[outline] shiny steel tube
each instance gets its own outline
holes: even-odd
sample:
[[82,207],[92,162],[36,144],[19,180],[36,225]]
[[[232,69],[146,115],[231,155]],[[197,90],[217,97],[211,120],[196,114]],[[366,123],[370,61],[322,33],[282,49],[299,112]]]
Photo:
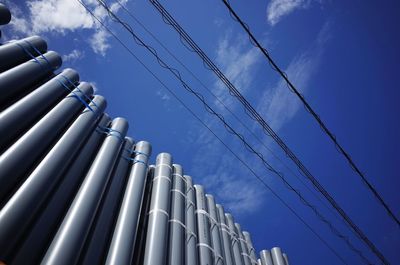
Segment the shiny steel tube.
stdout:
[[[8,70],[4,72],[0,73],[0,109],[2,109],[13,101],[17,98],[24,94],[26,90],[50,75],[53,71],[61,66],[62,62],[60,55],[53,51],[49,51],[43,55],[47,60],[46,60],[40,56],[36,57],[36,61],[33,59]],[[51,64],[47,65],[47,61]]]
[[262,265],[274,265],[272,259],[270,251],[266,250],[262,250],[260,253],[260,257]]
[[66,82],[60,75],[62,75],[70,79],[75,85],[79,80],[79,76],[77,72],[71,69],[66,69],[60,74],[53,78],[24,97],[0,113],[0,153],[9,146],[37,121],[48,111],[70,92],[60,84],[60,81],[65,83],[65,84],[71,91],[75,88],[71,84]]
[[285,265],[289,265],[289,262],[288,257],[286,253],[284,253],[282,254],[285,261]]
[[[60,135],[76,117],[83,108],[84,110],[84,105],[77,99],[73,93],[71,93],[59,103],[28,131],[0,156],[0,166],[0,205],[4,204],[6,199],[18,183],[22,181],[27,173],[33,166],[39,162],[38,159],[46,153],[51,146],[61,135]],[[91,96],[93,92],[93,88],[87,83],[82,83],[79,87],[82,92],[87,96]],[[81,92],[76,89],[73,92],[81,97],[84,97]]]
[[208,212],[210,216],[211,221],[210,224],[210,229],[212,246],[214,250],[215,261],[215,265],[223,265],[225,264],[224,260],[223,249],[221,242],[221,238],[219,228],[220,225],[217,219],[217,214],[214,197],[210,194],[206,194],[206,200]]
[[213,264],[214,262],[213,250],[211,245],[210,226],[209,218],[208,216],[206,204],[204,189],[201,185],[194,185],[195,192],[196,198],[196,211],[195,211],[197,223],[198,235],[198,244],[197,244],[199,256],[199,264],[204,265]]
[[241,253],[244,265],[251,265],[251,260],[248,249],[247,244],[242,233],[240,224],[236,223],[235,224],[235,229],[238,236],[239,243],[240,245]]
[[149,216],[144,257],[143,265],[152,265],[165,264],[167,256],[168,228],[170,201],[172,169],[172,158],[170,154],[166,153],[160,153],[156,159],[156,165],[153,182],[150,211],[148,212]]
[[140,141],[135,146],[134,150],[135,154],[133,164],[129,176],[118,217],[115,229],[112,236],[112,239],[105,264],[131,264],[133,256],[134,246],[136,239],[140,215],[140,211],[142,206],[147,177],[147,167],[148,159],[151,153],[151,144],[145,141]]
[[124,138],[128,128],[128,124],[126,120],[122,118],[117,118],[112,121],[111,127],[112,131],[108,133],[98,153],[69,209],[67,214],[59,228],[41,263],[42,264],[72,265],[77,262],[92,225],[103,195],[112,172],[123,143]]
[[252,242],[250,233],[246,231],[243,231],[242,233],[246,242],[248,249],[249,254],[251,259],[251,264],[253,264],[257,265],[257,258],[255,250]]
[[[92,134],[68,169],[59,185],[51,198],[48,202],[39,218],[29,228],[30,231],[17,251],[16,251],[11,263],[15,265],[39,264],[42,257],[67,211],[82,181],[95,157],[101,143],[106,135],[98,130],[92,130]],[[108,115],[104,114],[97,125],[104,127],[108,126],[110,119]]]
[[186,181],[186,194],[187,198],[186,203],[186,227],[187,229],[186,234],[185,265],[198,265],[198,253],[196,243],[197,245],[197,231],[195,213],[196,201],[192,178],[186,174],[184,177]]
[[6,43],[0,46],[0,72],[5,71],[15,66],[25,62],[28,60],[32,59],[26,51],[27,51],[34,56],[37,56],[41,55],[37,53],[33,47],[35,47],[39,52],[43,54],[47,51],[47,44],[41,37],[37,36],[32,36],[23,39]]
[[[106,103],[104,98],[100,96],[96,96],[93,100],[98,107],[93,104],[91,106],[96,110],[93,112],[86,108],[82,113],[43,159],[22,185],[0,211],[0,244],[1,254],[7,256],[16,249],[16,245],[30,225],[40,210],[48,200],[54,188],[65,172],[82,145],[95,127],[98,119],[106,107]],[[9,175],[10,179],[15,176]],[[1,260],[6,258],[0,257]],[[39,141],[36,145],[40,145]]]
[[115,166],[114,172],[108,185],[102,205],[96,218],[95,224],[90,237],[87,241],[85,252],[79,262],[79,264],[86,264],[90,265],[95,264],[103,264],[108,250],[110,240],[111,240],[114,229],[114,225],[117,218],[126,184],[129,173],[131,162],[128,158],[129,158],[133,149],[133,139],[129,137],[125,137],[125,141],[123,147],[118,156],[118,160]]
[[282,254],[281,249],[279,247],[275,247],[271,249],[271,254],[272,260],[274,265],[285,265],[285,261]]
[[5,5],[0,3],[0,25],[4,25],[9,23],[11,19],[11,15],[10,11]]
[[243,258],[241,254],[242,253],[241,250],[240,245],[234,222],[232,215],[230,213],[226,213],[225,216],[228,227],[229,227],[231,244],[233,257],[234,261],[236,265],[240,265],[244,264]]
[[184,265],[185,257],[185,213],[186,187],[185,180],[183,176],[183,170],[181,166],[177,164],[173,164],[172,184],[171,195],[171,208],[169,224],[169,234],[168,253],[167,264],[172,265]]
[[224,210],[222,205],[218,204],[216,204],[216,206],[218,217],[220,231],[222,242],[223,250],[224,256],[223,254],[224,260],[226,265],[235,265],[233,260],[231,247],[230,234],[229,228],[226,223],[225,220],[225,215]]

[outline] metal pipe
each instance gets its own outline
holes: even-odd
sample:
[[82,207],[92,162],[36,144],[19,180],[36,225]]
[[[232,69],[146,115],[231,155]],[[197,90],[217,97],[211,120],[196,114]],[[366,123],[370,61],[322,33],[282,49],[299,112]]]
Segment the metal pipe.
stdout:
[[[104,134],[98,130],[93,130],[92,134],[79,153],[68,170],[51,198],[36,221],[30,227],[30,231],[15,254],[10,263],[16,265],[39,264],[46,250],[57,230],[73,199],[97,152],[104,137]],[[97,126],[105,127],[110,123],[110,117],[104,113]]]
[[257,265],[257,259],[255,250],[252,242],[250,233],[246,231],[243,231],[242,233],[246,242],[246,244],[248,248],[248,252],[251,259],[251,263]]
[[214,263],[213,256],[214,251],[211,245],[210,229],[209,216],[207,212],[204,190],[201,185],[194,185],[195,192],[196,198],[196,211],[195,211],[197,223],[198,237],[198,242],[199,264],[202,265],[208,265]]
[[[68,78],[71,82],[76,83],[79,81],[79,76],[77,72],[71,69],[65,69],[59,76],[55,77],[38,88],[0,113],[0,135],[2,136],[0,139],[0,153],[6,148],[11,145],[14,141],[20,137],[22,133],[32,126],[35,122],[47,112],[64,97],[69,93],[66,88],[59,82],[64,82],[63,78],[60,75],[62,75]],[[64,84],[72,91],[75,88],[69,83]]]
[[271,249],[271,255],[273,262],[274,265],[285,265],[285,261],[282,254],[281,249],[279,247],[275,247]]
[[169,225],[168,261],[167,264],[172,265],[183,265],[185,261],[185,227],[186,229],[185,220],[185,213],[186,187],[185,180],[183,176],[183,170],[181,166],[177,164],[173,164],[172,184],[171,195],[171,207]]
[[261,259],[259,259],[261,258],[257,259],[257,265],[263,265]]
[[289,262],[288,257],[286,253],[284,253],[282,254],[285,261],[285,265],[289,265]]
[[233,258],[236,265],[240,265],[244,264],[243,258],[241,254],[240,244],[239,242],[237,232],[236,234],[235,229],[236,231],[233,218],[231,214],[227,213],[225,215],[226,221],[228,225],[230,233],[231,246],[232,250]]
[[[14,251],[18,242],[26,230],[44,205],[48,200],[52,192],[73,159],[93,129],[94,129],[98,119],[106,106],[105,98],[99,96],[95,96],[92,106],[96,110],[92,113],[89,109],[85,109],[79,117],[64,134],[61,138],[44,158],[27,179],[0,211],[0,248],[2,251],[2,255],[7,256]],[[40,141],[35,143],[40,146]],[[95,108],[95,103],[99,108]],[[9,175],[8,179],[13,175]]]
[[135,146],[135,156],[124,195],[121,207],[114,232],[113,232],[111,244],[108,252],[105,264],[130,264],[133,257],[134,244],[136,239],[141,207],[143,200],[147,177],[147,168],[148,158],[151,153],[151,144],[145,141],[140,141]]
[[41,37],[37,36],[32,36],[20,40],[9,42],[0,46],[0,72],[5,71],[15,66],[25,62],[28,60],[32,59],[29,54],[29,53],[35,56],[39,56],[36,50],[43,54],[47,51],[47,44]]
[[188,265],[198,265],[198,253],[196,243],[197,245],[197,236],[198,238],[195,216],[195,209],[196,201],[192,178],[188,175],[184,175],[186,182],[186,194],[187,198],[186,203],[186,229],[187,229],[186,233],[185,264]]
[[0,158],[0,188],[0,206],[4,204],[6,199],[10,194],[17,184],[23,180],[29,170],[40,161],[39,158],[43,156],[66,128],[75,118],[84,106],[75,96],[76,95],[83,97],[83,95],[90,96],[93,92],[93,88],[87,83],[83,83],[79,85],[80,91],[76,89],[65,98],[50,111],[15,143],[2,154]]
[[210,194],[206,194],[206,200],[208,212],[210,216],[211,224],[210,230],[212,246],[214,250],[215,260],[215,265],[224,265],[225,263],[223,256],[223,248],[221,242],[221,238],[219,229],[219,225],[215,203],[214,197]]
[[61,58],[56,52],[50,51],[40,56],[36,57],[36,58],[19,65],[4,72],[0,73],[0,109],[3,109],[17,98],[21,96],[27,92],[27,88],[31,87],[42,80],[46,77],[50,75],[53,71],[61,66],[62,62]]
[[246,265],[251,265],[251,260],[248,249],[247,242],[246,242],[242,233],[240,224],[236,223],[235,224],[236,233],[237,233],[240,246],[242,258],[243,258],[243,264]]
[[[115,166],[114,172],[106,191],[100,208],[96,218],[95,223],[90,236],[87,241],[86,247],[83,255],[78,264],[86,264],[90,265],[95,264],[104,264],[109,246],[114,230],[114,226],[118,216],[123,194],[124,193],[131,164],[129,158],[133,150],[133,139],[129,137],[125,137],[125,141],[123,147],[118,156],[118,160]],[[118,264],[130,264],[128,263],[115,263]]]
[[274,265],[272,259],[270,251],[266,250],[262,250],[260,253],[260,257],[262,265]]
[[145,252],[143,265],[151,265],[166,264],[168,232],[168,226],[170,203],[170,198],[172,167],[172,158],[170,154],[166,153],[160,153],[156,159],[156,166],[154,175],[150,209],[149,213],[148,227],[147,231]]
[[46,264],[69,265],[76,264],[96,214],[101,200],[117,159],[117,155],[121,149],[123,140],[128,128],[128,124],[124,118],[115,118],[111,125],[111,129],[99,151],[69,210],[51,244],[47,251],[45,257],[40,264]]
[[10,11],[5,5],[0,3],[0,25],[4,25],[9,23],[11,19],[11,15]]
[[225,215],[224,210],[222,205],[218,204],[216,204],[216,208],[218,213],[218,220],[220,224],[220,232],[221,234],[224,257],[225,264],[228,265],[235,265],[233,260],[231,247],[230,234],[229,228],[226,223],[225,220]]

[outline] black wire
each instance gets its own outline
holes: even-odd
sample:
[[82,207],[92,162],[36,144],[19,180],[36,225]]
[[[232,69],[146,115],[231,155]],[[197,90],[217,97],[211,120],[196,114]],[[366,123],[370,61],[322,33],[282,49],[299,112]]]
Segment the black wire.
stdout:
[[113,13],[105,2],[101,0],[97,0],[106,10],[110,18],[114,21],[122,25],[131,35],[137,44],[147,49],[156,59],[160,66],[167,70],[177,78],[185,89],[201,101],[206,111],[218,118],[223,124],[227,131],[238,138],[246,148],[250,152],[257,156],[262,161],[265,168],[279,177],[288,189],[297,195],[302,203],[311,209],[318,218],[328,226],[334,235],[343,240],[354,253],[358,254],[365,264],[371,264],[361,251],[354,247],[347,236],[342,234],[319,212],[315,206],[307,202],[300,192],[290,185],[284,177],[282,173],[275,170],[264,158],[262,154],[258,152],[250,145],[249,145],[244,136],[238,133],[227,123],[222,115],[214,111],[201,94],[191,88],[182,78],[180,72],[176,69],[171,67],[160,58],[154,48],[144,43],[135,33],[129,24],[123,21]]
[[238,99],[246,109],[246,113],[254,120],[258,122],[262,126],[265,133],[273,138],[288,156],[304,174],[304,175],[314,186],[329,202],[352,229],[355,235],[360,238],[381,261],[384,264],[390,264],[384,256],[378,249],[351,219],[333,198],[318,181],[308,170],[297,157],[267,123],[262,117],[243,96],[201,49],[182,28],[157,0],[149,0],[162,16],[165,23],[171,25],[185,41],[192,48],[189,50],[194,50],[200,57],[212,70],[228,88],[230,94]]
[[308,186],[306,184],[293,170],[260,139],[227,105],[209,88],[180,60],[150,31],[139,19],[122,4],[119,0],[115,0],[122,9],[154,39],[167,53],[187,71],[198,83],[222,105],[234,118],[240,124],[257,140],[257,142],[270,152],[271,155],[276,159],[294,176],[295,176],[298,181],[327,209],[333,213],[335,217],[337,217],[334,212],[333,209],[328,206],[325,201],[324,201]]
[[303,104],[305,108],[314,118],[317,122],[321,128],[328,136],[333,142],[338,152],[342,154],[348,162],[350,166],[361,178],[363,182],[367,187],[373,194],[378,201],[385,209],[387,213],[397,224],[400,228],[400,221],[395,215],[383,198],[372,184],[368,180],[364,174],[357,166],[353,160],[348,152],[341,146],[337,140],[336,136],[330,131],[317,113],[313,109],[302,94],[298,90],[289,79],[286,73],[282,70],[279,67],[274,61],[266,49],[259,43],[250,30],[250,27],[244,22],[241,19],[232,8],[227,0],[221,0],[229,10],[230,16],[241,25],[248,35],[251,43],[254,47],[259,48],[260,50],[267,59],[272,69],[279,73],[285,81],[286,84],[290,91],[295,94],[300,99]]
[[77,0],[90,14],[94,18],[125,48],[156,80],[179,102],[180,102],[185,109],[190,113],[205,127],[212,133],[223,146],[251,172],[262,184],[268,190],[293,214],[330,250],[343,264],[348,264],[339,254],[339,253],[332,248],[323,237],[320,236],[293,208],[268,185],[258,174],[225,143],[206,123],[202,121],[200,117],[185,104],[165,83],[138,58],[129,47],[125,45],[123,41],[104,24],[81,0]]

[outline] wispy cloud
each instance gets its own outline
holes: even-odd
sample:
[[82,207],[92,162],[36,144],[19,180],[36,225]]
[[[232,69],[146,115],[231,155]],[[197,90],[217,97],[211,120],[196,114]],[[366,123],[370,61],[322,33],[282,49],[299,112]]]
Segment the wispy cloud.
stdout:
[[279,22],[283,17],[288,15],[294,11],[300,9],[305,9],[309,7],[312,0],[271,0],[268,5],[267,8],[267,19],[268,21],[272,26]]
[[[21,10],[22,6],[18,6],[11,2],[7,2],[12,12],[13,17],[10,25],[14,34],[25,35],[40,34],[44,34],[48,33],[66,35],[72,32],[83,30],[90,30],[88,41],[93,51],[104,56],[108,48],[110,48],[109,39],[109,35],[99,24],[95,22],[91,16],[79,2],[70,0],[32,0],[26,2],[24,7],[29,11],[25,15]],[[90,7],[96,16],[107,23],[109,20],[108,16],[104,9],[98,5],[96,1],[92,0],[88,0],[83,2]],[[118,12],[119,6],[114,3],[111,5],[113,12]],[[128,1],[120,1],[125,4]]]
[[74,62],[78,60],[83,58],[84,56],[84,52],[77,49],[74,49],[69,53],[62,56],[63,62]]

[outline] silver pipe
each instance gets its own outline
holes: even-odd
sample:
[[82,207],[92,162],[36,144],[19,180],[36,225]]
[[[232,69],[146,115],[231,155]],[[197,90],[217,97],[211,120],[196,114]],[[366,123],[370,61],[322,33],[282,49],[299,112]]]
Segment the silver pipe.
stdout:
[[172,158],[170,154],[166,153],[160,153],[156,159],[156,165],[153,182],[151,201],[148,224],[143,265],[152,265],[165,264],[166,262],[167,251],[168,229],[170,202],[172,166]]
[[[0,98],[0,109],[3,109],[17,98],[24,94],[28,89],[48,76],[56,69],[60,67],[62,62],[61,58],[56,52],[50,51],[43,55],[48,61],[44,60],[44,58],[40,56],[36,57],[36,60],[33,59],[25,63],[19,65],[4,72],[0,73],[0,95],[2,95]],[[50,67],[47,63],[47,61],[50,63]]]
[[[92,134],[81,150],[71,166],[68,170],[51,198],[42,213],[34,223],[29,228],[30,232],[23,241],[21,247],[16,251],[14,256],[10,263],[16,265],[39,264],[42,257],[48,246],[51,242],[52,238],[66,213],[78,189],[92,162],[95,157],[101,143],[104,138],[104,134],[98,130],[93,130]],[[104,114],[97,125],[104,127],[108,125],[110,121],[109,115]]]
[[[60,135],[84,107],[82,103],[77,99],[73,93],[71,93],[59,103],[38,122],[15,143],[1,155],[0,160],[1,167],[0,168],[0,206],[4,203],[6,198],[20,181],[22,181],[26,174],[38,161],[40,157],[46,153],[51,146],[60,136]],[[83,95],[90,96],[93,92],[93,88],[87,83],[82,83],[79,87],[83,94],[76,89],[72,92],[82,97]]]
[[218,213],[218,220],[220,224],[220,232],[222,240],[224,259],[226,265],[235,265],[234,262],[232,255],[231,245],[229,228],[226,223],[225,220],[225,215],[224,210],[222,205],[218,204],[216,204],[216,208]]
[[285,261],[282,254],[281,249],[279,247],[275,247],[271,249],[271,255],[273,262],[274,265],[285,265]]
[[210,230],[210,226],[209,217],[207,211],[204,190],[201,185],[194,185],[195,192],[196,198],[196,211],[195,211],[197,223],[198,237],[198,242],[199,264],[204,265],[213,264],[214,259],[212,246],[211,243]]
[[282,254],[285,261],[285,265],[289,265],[289,262],[288,257],[286,253],[284,253]]
[[234,221],[232,215],[228,213],[226,213],[225,216],[227,224],[229,228],[230,234],[230,238],[233,257],[235,264],[236,265],[240,265],[244,264],[243,258],[241,254],[240,244],[238,238],[238,236],[235,230],[236,230],[234,223]]
[[221,242],[221,238],[219,229],[220,223],[219,225],[217,214],[214,197],[210,194],[206,194],[206,200],[207,204],[208,212],[211,218],[210,219],[212,220],[210,230],[211,236],[212,246],[214,250],[215,260],[215,265],[224,265],[225,263],[224,259],[223,248]]
[[235,224],[235,229],[238,236],[239,243],[240,245],[241,253],[244,265],[251,265],[251,260],[248,249],[247,242],[246,242],[242,233],[241,227],[240,224],[236,223]]
[[244,231],[242,232],[247,245],[249,254],[251,259],[251,263],[257,265],[257,259],[255,250],[252,242],[250,233],[246,231]]
[[171,208],[169,224],[169,230],[168,257],[167,264],[172,265],[183,265],[185,260],[185,236],[186,232],[185,215],[186,187],[185,180],[183,176],[183,170],[181,166],[177,164],[173,164],[172,184],[171,195]]
[[111,244],[107,256],[105,264],[130,264],[133,257],[134,246],[136,239],[141,207],[143,200],[147,177],[147,168],[148,158],[151,153],[151,147],[150,143],[143,141],[137,143],[134,150],[136,154],[134,158],[135,160],[131,169],[128,181],[119,213],[115,229],[113,233]]
[[131,164],[127,157],[130,157],[132,151],[134,142],[132,138],[128,137],[125,137],[125,141],[123,147],[118,156],[118,160],[115,166],[114,172],[107,187],[101,207],[98,214],[96,214],[96,218],[94,228],[90,229],[92,230],[90,237],[86,240],[87,242],[84,253],[80,259],[78,264],[86,264],[90,265],[95,264],[103,264],[107,253],[110,241],[112,237],[115,222],[117,218],[126,184],[129,173],[129,169]]
[[262,250],[260,253],[260,257],[262,265],[274,265],[272,259],[270,251],[266,250]]
[[33,37],[28,37],[20,40],[9,42],[5,44],[0,46],[0,72],[5,71],[15,66],[25,62],[28,60],[32,59],[26,51],[27,51],[34,56],[39,56],[38,52],[32,47],[35,47],[39,52],[43,54],[47,51],[47,44],[41,37],[37,36],[31,36]]
[[186,194],[187,198],[186,203],[186,226],[187,230],[186,235],[186,246],[185,265],[198,265],[198,253],[196,243],[197,245],[197,237],[198,237],[196,224],[195,211],[196,200],[195,195],[192,178],[186,174],[184,177],[186,181]]
[[[75,156],[95,126],[98,119],[106,106],[105,98],[96,95],[94,101],[98,108],[92,107],[95,108],[95,113],[85,109],[82,113],[50,151],[11,198],[0,211],[0,247],[3,255],[7,255],[16,249],[16,245],[37,215],[40,210],[47,202],[52,192],[56,185],[60,180]],[[36,142],[36,146],[41,144]]]
[[[61,85],[58,81],[65,82],[62,77],[57,76],[36,89],[35,90],[0,113],[0,136],[1,134],[0,143],[0,153],[17,139],[29,128],[64,97],[69,93],[66,88]],[[77,72],[71,69],[66,69],[60,74],[70,79],[73,83],[77,83],[79,80],[79,76]],[[71,91],[74,89],[70,83],[65,84]]]
[[71,265],[77,262],[99,206],[101,200],[117,159],[117,155],[122,147],[122,141],[128,129],[128,124],[125,119],[117,118],[112,121],[111,127],[112,131],[109,133],[99,151],[69,210],[51,244],[47,251],[45,256],[41,264]]
[[263,265],[261,259],[259,259],[261,258],[257,259],[257,265]]

